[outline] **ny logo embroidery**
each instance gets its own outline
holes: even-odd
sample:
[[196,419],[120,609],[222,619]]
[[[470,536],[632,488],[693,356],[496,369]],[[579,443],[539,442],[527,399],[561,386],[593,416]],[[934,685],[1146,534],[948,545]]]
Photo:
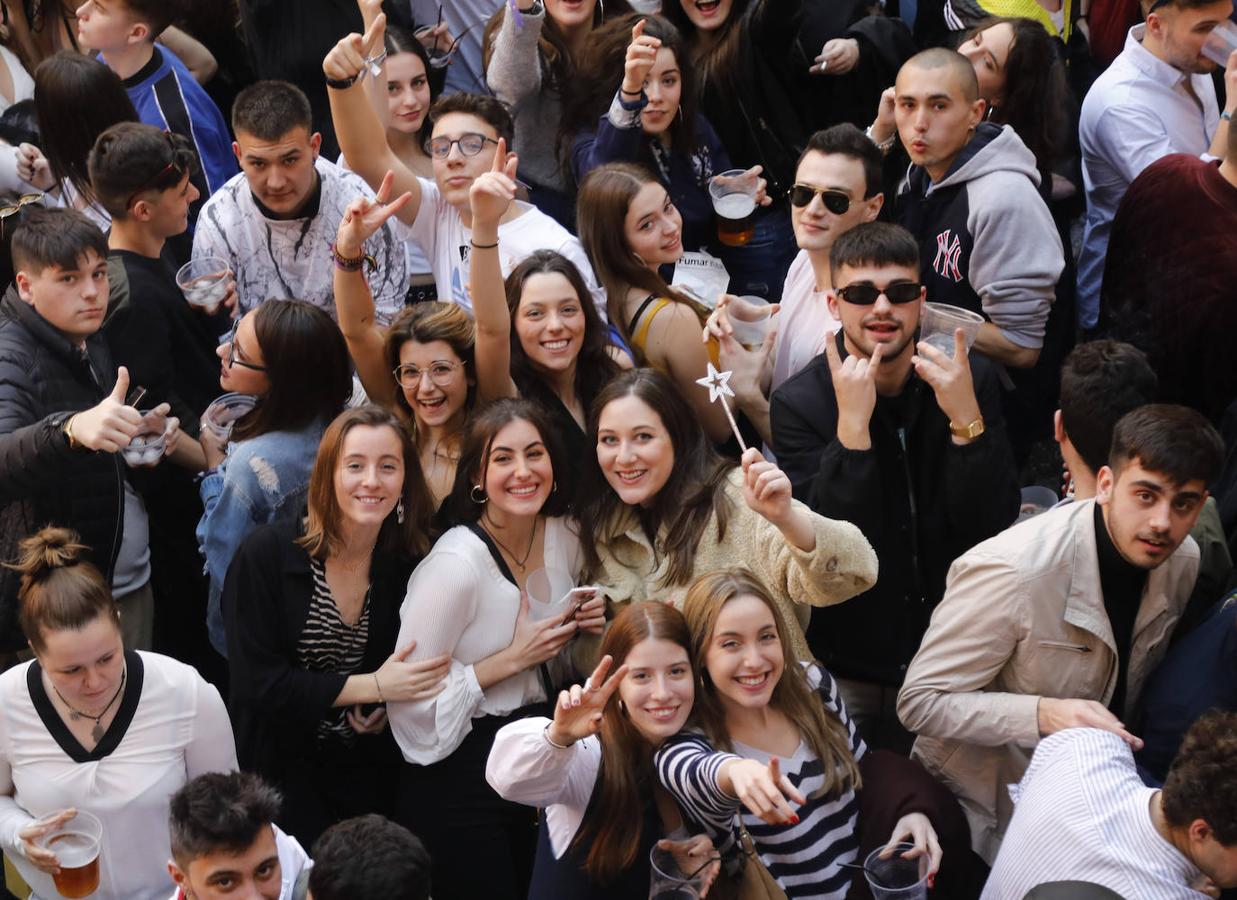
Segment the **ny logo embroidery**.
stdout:
[[958,265],[961,253],[961,245],[957,236],[952,234],[951,229],[947,229],[936,236],[937,250],[933,263],[933,270],[943,277],[950,278],[956,283],[962,281],[962,276]]

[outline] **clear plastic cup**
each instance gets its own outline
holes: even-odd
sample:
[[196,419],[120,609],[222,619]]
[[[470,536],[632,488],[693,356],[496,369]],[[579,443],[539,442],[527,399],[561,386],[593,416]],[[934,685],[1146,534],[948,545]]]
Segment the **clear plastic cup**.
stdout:
[[1207,36],[1201,48],[1202,53],[1221,67],[1226,66],[1229,57],[1233,51],[1237,49],[1237,25],[1230,20],[1224,20],[1214,27]]
[[190,305],[205,308],[215,307],[226,298],[232,274],[229,262],[223,258],[212,256],[205,256],[191,260],[179,269],[176,275],[176,282]]
[[944,303],[926,302],[921,315],[919,327],[919,340],[924,341],[949,356],[953,356],[955,346],[954,333],[957,328],[961,328],[965,331],[966,346],[969,351],[973,345],[979,330],[985,319],[977,313]]
[[121,449],[121,455],[128,466],[134,468],[146,468],[156,466],[164,455],[166,443],[167,416],[149,411],[143,414],[141,432],[133,438],[129,444]]
[[233,423],[255,407],[258,399],[255,395],[232,392],[222,395],[210,404],[204,412],[201,421],[202,427],[208,429],[226,441],[230,436]]
[[929,860],[927,853],[914,859],[906,859],[901,855],[915,847],[909,843],[893,844],[893,854],[882,860],[881,855],[889,847],[880,847],[868,855],[863,866],[864,874],[875,900],[926,900]]
[[750,351],[758,350],[775,324],[775,312],[770,304],[762,298],[754,296],[742,296],[738,298],[755,309],[754,315],[748,309],[733,305],[728,306],[726,310],[727,317],[732,329],[732,337]]
[[649,900],[699,900],[704,888],[704,879],[703,870],[708,866],[707,862],[693,870],[685,868],[672,850],[663,849],[655,845],[650,852],[650,881]]
[[55,853],[60,871],[52,877],[56,891],[62,898],[83,898],[91,896],[99,888],[100,880],[99,857],[103,832],[101,821],[89,812],[77,810],[74,816],[56,829],[38,840],[39,845]]
[[742,169],[731,169],[714,176],[709,182],[709,192],[717,220],[718,239],[728,246],[743,246],[750,242],[755,233],[754,216],[759,185],[759,177]]

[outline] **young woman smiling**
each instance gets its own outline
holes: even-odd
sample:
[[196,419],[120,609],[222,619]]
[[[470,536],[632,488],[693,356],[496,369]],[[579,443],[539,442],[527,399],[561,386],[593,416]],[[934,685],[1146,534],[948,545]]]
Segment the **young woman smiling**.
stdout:
[[[417,642],[409,658],[414,663],[447,654],[452,658],[441,693],[419,701],[389,704],[388,713],[393,732],[409,765],[402,769],[399,818],[425,841],[435,864],[435,898],[524,898],[535,836],[533,810],[501,799],[484,781],[484,769],[494,735],[506,723],[543,711],[569,667],[568,645],[579,630],[599,634],[604,625],[604,599],[590,598],[573,620],[532,620],[525,588],[529,574],[540,568],[563,570],[577,580],[581,570],[579,539],[563,515],[568,499],[555,480],[570,469],[551,424],[539,407],[524,399],[501,399],[474,415],[465,437],[455,485],[446,507],[456,526],[445,533],[411,576],[402,610],[398,648]],[[477,847],[485,848],[485,865],[478,865]]]
[[811,659],[801,630],[812,606],[839,604],[874,584],[878,567],[874,551],[854,525],[821,517],[791,498],[790,480],[752,447],[743,457],[741,469],[714,452],[686,403],[667,378],[655,369],[641,369],[621,374],[604,389],[594,404],[589,423],[598,463],[579,518],[594,525],[582,533],[590,580],[599,582],[613,607],[654,596],[680,606],[689,584],[701,574],[725,565],[749,565],[769,586],[791,625],[789,639],[796,659]]
[[[473,226],[469,264],[474,313],[476,317],[478,394],[482,401],[495,397],[521,395],[537,401],[548,411],[570,459],[584,458],[589,449],[584,429],[586,411],[601,388],[621,370],[607,349],[607,332],[592,303],[586,285],[572,261],[551,250],[537,250],[517,265],[503,284],[498,249],[498,225],[515,197],[518,158],[505,152],[505,141],[500,138],[492,170],[476,178],[469,192]],[[562,471],[563,488],[571,495],[569,474]]]
[[695,689],[689,634],[682,614],[667,604],[653,601],[630,604],[611,622],[601,646],[602,659],[588,680],[560,693],[551,718],[531,717],[505,726],[497,733],[485,773],[497,793],[509,800],[544,809],[529,900],[618,900],[643,895],[649,882],[649,855],[655,843],[684,857],[684,872],[704,868],[713,854],[712,842],[705,836],[690,838],[675,803],[656,781],[651,758],[656,747],[682,729],[690,716]]
[[[964,865],[969,862],[968,835],[955,799],[915,763],[887,753],[869,752],[849,719],[831,676],[814,663],[796,664],[782,607],[748,569],[731,567],[705,575],[690,587],[683,606],[692,637],[693,660],[702,677],[695,713],[700,732],[686,732],[665,742],[654,757],[658,777],[692,819],[705,824],[724,856],[749,845],[789,897],[842,900],[859,874],[845,867],[880,846],[909,840],[914,846],[903,854],[907,859],[929,855],[930,886],[943,858],[942,845]],[[858,793],[862,782],[870,795],[862,804]],[[944,896],[962,896],[947,885],[941,885]]]
[[[719,362],[718,343],[701,344],[700,333],[704,310],[690,298],[673,289],[659,274],[659,266],[676,263],[683,255],[682,218],[663,184],[647,170],[631,163],[612,163],[595,168],[585,179],[578,196],[578,223],[581,242],[608,297],[609,319],[637,355],[637,361],[665,372],[690,404],[694,418],[701,422],[711,441],[724,444],[731,434],[725,414],[695,382],[706,374],[707,364]],[[755,364],[735,373],[741,381],[756,382],[764,376],[768,353],[755,359]],[[759,396],[760,391],[735,390],[740,397]],[[763,420],[767,423],[767,403]]]
[[437,694],[450,662],[446,655],[413,663],[405,662],[410,646],[393,652],[399,627],[399,609],[413,565],[429,550],[430,499],[405,428],[390,412],[371,405],[343,412],[325,431],[310,481],[307,519],[260,527],[246,538],[230,567],[222,599],[229,644],[231,707],[241,765],[279,787],[286,799],[280,824],[303,843],[312,844],[327,826],[341,819],[373,812],[393,813],[392,785],[397,778],[399,755],[387,729],[384,701],[412,701]]

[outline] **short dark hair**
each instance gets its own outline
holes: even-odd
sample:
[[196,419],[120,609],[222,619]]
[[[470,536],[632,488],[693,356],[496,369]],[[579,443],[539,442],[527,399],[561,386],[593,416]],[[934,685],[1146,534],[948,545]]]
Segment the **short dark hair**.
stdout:
[[192,861],[215,852],[238,854],[253,844],[262,828],[272,825],[279,814],[282,802],[281,794],[255,774],[243,772],[215,773],[201,775],[189,781],[171,796],[169,803],[169,832],[172,856],[183,871]]
[[65,269],[77,269],[87,252],[92,250],[105,260],[108,255],[107,238],[95,223],[79,210],[65,208],[47,209],[31,205],[23,211],[21,224],[14,232],[11,244],[11,253],[14,272],[23,271],[29,274],[38,274],[49,266]]
[[170,26],[182,18],[184,11],[181,0],[121,0],[133,19],[146,24],[150,31],[149,40],[153,41]]
[[244,88],[235,98],[232,109],[232,126],[234,133],[243,132],[264,141],[275,141],[298,127],[302,127],[312,134],[312,111],[309,101],[301,89],[287,81],[275,80],[262,80]]
[[1155,400],[1158,379],[1145,354],[1133,345],[1117,341],[1099,340],[1078,345],[1069,353],[1062,366],[1059,402],[1062,428],[1092,474],[1107,463],[1116,424],[1126,413]]
[[898,266],[919,270],[919,250],[914,236],[902,226],[884,222],[875,221],[862,223],[838,236],[831,247],[829,256],[830,268],[835,278],[843,266],[855,268],[866,265],[879,267]]
[[1188,407],[1172,404],[1147,404],[1128,413],[1119,420],[1114,430],[1107,464],[1115,470],[1135,458],[1144,469],[1166,475],[1176,484],[1180,485],[1196,479],[1209,484],[1217,478],[1223,464],[1225,449],[1219,433],[1201,413]]
[[309,890],[315,900],[428,900],[430,894],[431,859],[420,839],[405,828],[377,814],[370,814],[338,822],[322,833],[311,849],[314,864],[309,876]]
[[1237,843],[1237,761],[1237,712],[1210,712],[1197,719],[1186,734],[1169,770],[1162,792],[1162,807],[1165,818],[1173,827],[1184,828],[1197,819],[1203,819],[1213,831],[1218,842],[1228,848]]
[[481,119],[493,127],[498,137],[506,140],[508,152],[513,150],[514,132],[513,120],[507,108],[495,98],[478,94],[461,92],[441,96],[432,104],[427,116],[430,135],[439,119],[448,114],[454,113],[469,114]]
[[949,68],[958,77],[964,98],[972,103],[979,98],[979,90],[978,81],[972,63],[964,56],[955,50],[942,47],[932,47],[916,54],[904,63],[899,73],[911,67],[929,70],[943,68]]
[[1178,9],[1191,9],[1214,4],[1215,0],[1140,0],[1140,9],[1144,19],[1152,13],[1165,7],[1172,7]]
[[842,155],[859,161],[863,166],[865,181],[865,198],[870,198],[882,192],[882,180],[883,157],[873,141],[854,125],[850,123],[842,123],[815,132],[809,139],[796,164],[796,171],[810,152],[816,152],[827,155]]
[[90,179],[97,198],[113,219],[127,219],[130,202],[139,193],[150,191],[161,192],[176,188],[185,176],[197,170],[198,158],[192,144],[187,138],[143,123],[123,122],[112,126],[103,132],[96,141],[88,159]]

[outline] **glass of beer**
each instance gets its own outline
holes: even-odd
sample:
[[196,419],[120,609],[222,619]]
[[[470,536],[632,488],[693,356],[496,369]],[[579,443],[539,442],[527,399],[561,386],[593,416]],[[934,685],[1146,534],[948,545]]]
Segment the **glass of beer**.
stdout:
[[83,810],[77,810],[75,815],[40,840],[41,845],[56,855],[59,871],[53,878],[55,888],[61,897],[73,900],[90,896],[99,888],[100,881],[99,858],[103,829],[100,820],[92,814]]
[[741,169],[732,169],[715,176],[709,182],[709,192],[717,218],[718,238],[725,245],[735,247],[746,245],[753,238],[755,230],[753,216],[757,206],[758,176]]

